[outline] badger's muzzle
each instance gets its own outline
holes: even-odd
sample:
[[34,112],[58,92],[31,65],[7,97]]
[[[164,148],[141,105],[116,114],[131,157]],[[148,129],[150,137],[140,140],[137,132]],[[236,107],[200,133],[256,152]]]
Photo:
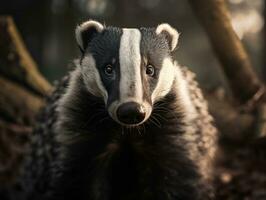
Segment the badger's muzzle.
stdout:
[[117,119],[121,122],[127,125],[136,125],[140,123],[145,119],[146,113],[144,106],[141,105],[135,102],[128,102],[120,105],[117,110]]

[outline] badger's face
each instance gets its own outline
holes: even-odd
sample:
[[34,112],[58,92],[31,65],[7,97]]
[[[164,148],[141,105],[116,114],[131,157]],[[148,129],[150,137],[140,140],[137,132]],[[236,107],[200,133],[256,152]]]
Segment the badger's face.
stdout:
[[98,22],[94,21],[88,21],[77,27],[76,32],[77,41],[83,54],[80,66],[84,81],[90,93],[96,96],[102,97],[105,103],[109,114],[114,120],[123,125],[130,126],[135,126],[144,123],[151,115],[154,103],[167,94],[170,90],[174,80],[175,68],[171,57],[171,53],[176,47],[178,39],[178,35],[177,31],[167,24],[160,24],[157,28],[123,29],[112,27],[105,27]]

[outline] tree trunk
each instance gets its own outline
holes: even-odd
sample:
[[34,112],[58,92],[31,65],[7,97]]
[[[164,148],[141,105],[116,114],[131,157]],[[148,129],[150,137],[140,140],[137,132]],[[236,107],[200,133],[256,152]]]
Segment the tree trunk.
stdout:
[[52,87],[46,79],[40,74],[34,61],[28,52],[19,34],[11,17],[0,17],[0,98],[0,186],[8,184],[13,180],[14,180],[19,171],[20,164],[23,158],[26,148],[35,120],[36,115],[40,109],[44,104],[44,97],[51,93]]
[[258,97],[259,94],[261,97],[264,92],[264,86],[256,74],[249,58],[240,40],[237,36],[232,27],[230,20],[228,11],[224,0],[189,0],[190,4],[198,18],[202,24],[205,30],[209,37],[212,46],[217,56],[221,63],[223,69],[227,77],[236,100],[240,101],[241,103],[245,103],[250,100]]
[[17,82],[21,84],[28,89],[36,93],[44,96],[48,94],[51,90],[51,86],[48,82],[39,72],[36,64],[32,58],[27,50],[23,41],[11,17],[1,17],[0,20],[0,73],[13,81]]
[[263,77],[265,82],[266,80],[266,23],[265,25],[266,21],[266,1],[264,1],[264,7],[263,12],[264,20],[263,35],[263,54],[265,56],[262,56],[263,71],[262,69],[263,72]]

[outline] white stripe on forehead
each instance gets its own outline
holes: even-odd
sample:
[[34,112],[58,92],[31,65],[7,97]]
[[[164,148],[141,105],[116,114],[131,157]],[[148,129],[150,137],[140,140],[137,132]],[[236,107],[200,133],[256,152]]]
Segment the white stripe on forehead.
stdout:
[[141,37],[141,32],[137,29],[123,29],[123,33],[121,37],[119,53],[120,65],[120,73],[121,71],[120,80],[120,100],[123,102],[128,101],[131,99],[138,102],[142,102],[143,93],[142,89],[141,70],[140,71],[141,63],[140,47]]

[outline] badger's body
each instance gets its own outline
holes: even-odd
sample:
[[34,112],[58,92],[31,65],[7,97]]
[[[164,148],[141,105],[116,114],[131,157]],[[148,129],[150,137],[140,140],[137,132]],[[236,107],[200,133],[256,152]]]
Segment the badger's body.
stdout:
[[53,199],[102,200],[125,200],[129,199],[136,200],[182,200],[213,199],[212,186],[211,187],[212,160],[215,150],[216,130],[212,124],[212,119],[208,113],[207,105],[194,79],[194,75],[185,68],[179,66],[172,60],[171,53],[176,47],[178,34],[173,28],[166,24],[160,25],[156,28],[124,29],[109,27],[103,27],[100,23],[93,21],[88,21],[77,28],[76,32],[77,40],[82,52],[80,62],[76,64],[75,68],[58,86],[48,103],[41,116],[33,137],[32,151],[15,191],[10,192],[10,197],[18,200],[45,199],[49,200]]

